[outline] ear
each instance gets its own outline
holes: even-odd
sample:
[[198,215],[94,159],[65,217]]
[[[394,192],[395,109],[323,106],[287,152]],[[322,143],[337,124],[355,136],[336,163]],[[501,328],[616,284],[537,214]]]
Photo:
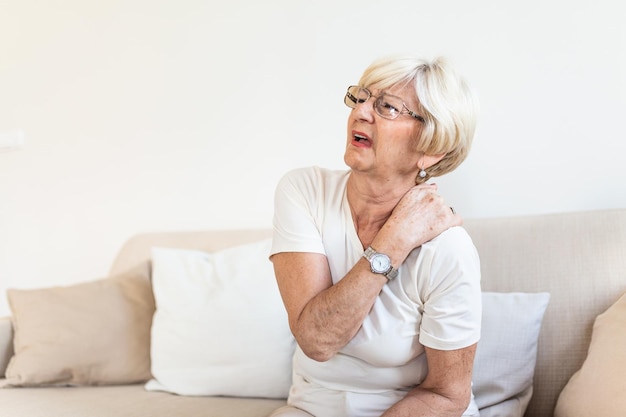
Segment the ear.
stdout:
[[441,160],[446,156],[446,153],[440,153],[442,154],[431,155],[423,154],[421,158],[420,159],[418,167],[420,169],[425,169],[425,170],[431,167],[437,163]]

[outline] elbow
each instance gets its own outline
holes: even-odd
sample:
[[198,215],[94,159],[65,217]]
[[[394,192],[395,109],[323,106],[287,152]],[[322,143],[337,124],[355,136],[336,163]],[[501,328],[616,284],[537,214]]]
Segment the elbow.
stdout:
[[470,405],[471,399],[471,389],[455,393],[443,393],[429,390],[434,395],[439,398],[438,404],[436,407],[438,411],[438,416],[455,417],[461,417]]
[[311,337],[311,333],[299,334],[294,332],[295,337],[299,347],[306,356],[311,359],[318,362],[325,362],[331,359],[337,352],[332,345],[321,340],[317,337]]
[[306,347],[299,343],[299,345],[304,354],[311,359],[318,362],[325,362],[329,360],[334,356],[336,352],[332,352],[328,349],[324,349],[320,346],[306,346]]
[[454,398],[450,398],[449,403],[450,408],[449,409],[450,413],[448,414],[451,416],[457,416],[461,417],[466,410],[469,406],[471,401],[471,390],[464,395],[460,395],[459,397]]
[[324,337],[317,333],[311,332],[310,328],[301,326],[296,323],[290,326],[293,334],[299,347],[306,356],[311,359],[318,362],[326,362],[336,355],[337,351],[336,343],[333,343],[329,340],[324,340]]
[[461,403],[460,402],[456,408],[454,415],[461,417],[465,411],[466,411],[470,404],[470,403],[469,399],[468,401]]
[[310,355],[306,355],[308,356],[312,359],[318,362],[326,362],[331,359],[334,355],[335,354],[329,354],[324,352],[320,352]]

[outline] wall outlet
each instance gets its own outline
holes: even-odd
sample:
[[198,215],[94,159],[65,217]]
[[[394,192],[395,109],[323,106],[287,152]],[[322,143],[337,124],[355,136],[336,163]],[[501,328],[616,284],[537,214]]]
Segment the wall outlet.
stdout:
[[18,150],[23,148],[24,142],[24,131],[21,129],[15,129],[13,130],[0,132],[0,152],[4,152]]

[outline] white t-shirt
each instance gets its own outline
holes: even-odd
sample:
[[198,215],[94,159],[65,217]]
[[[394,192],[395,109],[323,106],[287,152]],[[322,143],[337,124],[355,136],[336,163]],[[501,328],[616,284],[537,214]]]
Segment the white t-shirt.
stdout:
[[[357,334],[337,355],[323,363],[308,358],[298,347],[294,356],[294,382],[288,402],[320,417],[351,416],[365,417],[367,412],[361,409],[364,398],[372,398],[372,404],[382,401],[378,406],[383,412],[425,378],[428,369],[423,346],[443,350],[459,349],[476,343],[480,337],[481,308],[480,269],[478,254],[469,236],[462,227],[454,227],[412,251],[403,264],[398,267],[398,277],[385,285]],[[314,167],[292,170],[282,178],[276,189],[272,254],[283,252],[307,252],[324,254],[328,260],[333,282],[337,284],[359,260],[364,250],[356,232],[346,194],[346,186],[350,171],[335,171]],[[473,401],[465,415],[478,415]],[[371,416],[380,415],[380,410],[372,410]],[[361,404],[349,404],[351,398]]]

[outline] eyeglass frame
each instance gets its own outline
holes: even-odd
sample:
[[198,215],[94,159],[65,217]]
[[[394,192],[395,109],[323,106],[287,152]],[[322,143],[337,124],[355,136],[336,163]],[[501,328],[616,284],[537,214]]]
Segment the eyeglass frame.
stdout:
[[[378,115],[388,120],[394,120],[398,118],[401,114],[408,114],[424,124],[425,120],[423,117],[409,109],[401,98],[390,94],[384,93],[379,95],[375,95],[367,88],[356,85],[352,85],[347,88],[346,93],[344,97],[344,104],[348,107],[354,109],[359,104],[365,103],[372,97],[376,98],[373,108]],[[390,96],[398,99],[402,102],[403,108],[398,112],[396,117],[391,118],[380,113],[377,108],[376,102],[385,95]],[[367,92],[368,96],[367,98],[363,100],[356,97],[350,93],[350,89],[357,88],[366,92]],[[347,102],[354,103],[354,107]],[[353,100],[348,98],[350,97],[355,99]]]

